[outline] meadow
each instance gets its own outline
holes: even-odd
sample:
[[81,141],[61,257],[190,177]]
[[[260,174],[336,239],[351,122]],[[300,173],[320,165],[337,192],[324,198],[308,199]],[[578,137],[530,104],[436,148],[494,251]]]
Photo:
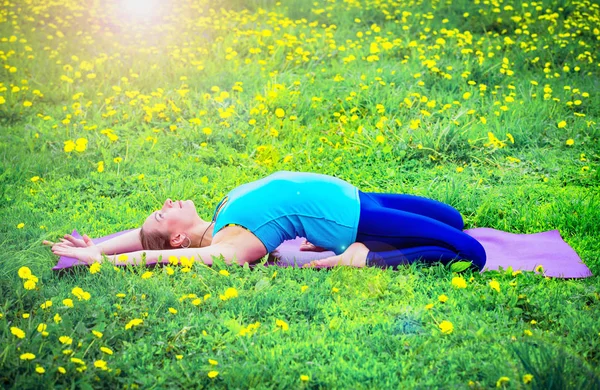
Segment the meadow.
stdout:
[[[0,233],[0,388],[43,388],[466,388],[559,388],[600,388],[600,180],[600,6],[591,0],[445,0],[183,0],[179,1],[5,0],[0,7]],[[543,267],[535,271],[454,272],[450,266],[419,264],[393,269],[336,267],[324,269],[230,266],[216,258],[213,265],[115,268],[109,264],[58,274],[50,270],[58,259],[40,242],[54,240],[75,229],[94,238],[138,226],[167,199],[193,199],[203,220],[210,219],[219,200],[234,187],[280,170],[317,172],[337,176],[366,191],[412,193],[443,201],[459,209],[468,227],[488,227],[520,234],[558,229],[596,276],[569,280],[544,277]]]

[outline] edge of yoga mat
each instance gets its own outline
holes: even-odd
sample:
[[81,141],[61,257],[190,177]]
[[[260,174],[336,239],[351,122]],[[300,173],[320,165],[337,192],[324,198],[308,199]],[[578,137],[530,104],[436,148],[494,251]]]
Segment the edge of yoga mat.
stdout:
[[[464,231],[480,242],[488,255],[485,267],[482,271],[505,269],[511,266],[513,270],[532,271],[539,265],[544,266],[544,276],[564,278],[584,278],[594,276],[577,254],[562,238],[558,230],[529,234],[514,234],[490,228],[475,228]],[[298,236],[295,240],[287,240],[278,247],[279,257],[275,257],[270,254],[265,266],[294,267],[299,267],[311,261],[328,257],[334,254],[330,251],[320,252],[302,252],[297,249],[304,239]],[[72,267],[87,264],[72,258],[61,256],[53,270],[58,271],[65,270]],[[126,230],[92,240],[97,244],[132,230]],[[75,229],[72,234],[75,238],[82,238]],[[158,262],[148,262],[147,266],[155,266]],[[261,264],[250,264],[251,269]],[[159,264],[167,264],[168,260],[164,260]],[[121,267],[126,264],[117,264]]]

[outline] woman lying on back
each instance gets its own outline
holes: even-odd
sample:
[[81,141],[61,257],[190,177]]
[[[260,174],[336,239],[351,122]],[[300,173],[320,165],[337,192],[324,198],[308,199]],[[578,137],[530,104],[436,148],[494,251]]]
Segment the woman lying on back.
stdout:
[[223,256],[226,263],[254,263],[276,249],[283,241],[300,237],[308,239],[300,250],[330,250],[336,254],[328,258],[312,262],[312,266],[327,267],[337,265],[394,267],[401,264],[409,264],[417,260],[446,263],[456,259],[468,259],[481,270],[485,264],[486,258],[484,249],[479,242],[462,231],[464,223],[459,212],[450,206],[437,201],[412,195],[362,192],[349,183],[335,177],[313,173],[280,171],[259,180],[239,186],[228,193],[219,203],[210,222],[200,219],[192,200],[174,202],[167,198],[162,208],[149,215],[141,227],[95,246],[86,235],[82,241],[66,234],[60,243],[44,242],[57,255],[73,257],[88,263],[102,261],[104,254],[118,264],[117,255],[127,254],[127,263],[139,263],[144,253],[147,263],[172,256],[194,258],[210,265],[214,256]]

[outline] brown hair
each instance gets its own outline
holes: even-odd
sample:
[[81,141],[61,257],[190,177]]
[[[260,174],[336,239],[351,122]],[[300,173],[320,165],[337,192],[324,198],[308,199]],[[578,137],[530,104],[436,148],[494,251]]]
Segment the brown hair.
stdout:
[[149,232],[145,232],[142,227],[140,230],[139,236],[142,247],[145,250],[155,250],[172,249],[170,242],[169,235],[161,232],[157,230]]

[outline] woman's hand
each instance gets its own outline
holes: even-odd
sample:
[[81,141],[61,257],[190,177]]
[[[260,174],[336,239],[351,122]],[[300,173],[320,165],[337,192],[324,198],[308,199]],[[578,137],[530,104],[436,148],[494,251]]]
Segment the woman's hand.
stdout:
[[321,252],[326,251],[326,249],[321,247],[316,246],[305,239],[304,243],[300,245],[299,250],[302,251],[306,251]]
[[57,243],[52,246],[52,251],[55,255],[72,257],[89,264],[102,261],[102,254],[100,248],[97,247],[87,235],[83,236],[84,247],[74,247],[71,242],[65,243]]
[[52,246],[60,244],[65,246],[69,246],[77,248],[82,248],[87,247],[87,246],[84,240],[76,238],[69,234],[65,234],[60,243],[57,243],[45,240],[41,243],[48,246]]

